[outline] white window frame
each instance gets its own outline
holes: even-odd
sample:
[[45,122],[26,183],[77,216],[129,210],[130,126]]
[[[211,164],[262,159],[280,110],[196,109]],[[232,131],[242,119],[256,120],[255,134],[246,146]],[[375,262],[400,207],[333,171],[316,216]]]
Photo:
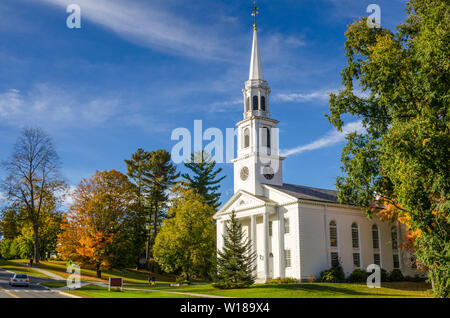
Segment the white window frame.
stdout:
[[289,234],[290,232],[290,224],[289,219],[290,218],[286,217],[284,219],[284,234]]
[[292,265],[292,260],[291,262],[292,258],[291,251],[290,249],[285,249],[284,252],[284,256],[285,268],[290,268]]

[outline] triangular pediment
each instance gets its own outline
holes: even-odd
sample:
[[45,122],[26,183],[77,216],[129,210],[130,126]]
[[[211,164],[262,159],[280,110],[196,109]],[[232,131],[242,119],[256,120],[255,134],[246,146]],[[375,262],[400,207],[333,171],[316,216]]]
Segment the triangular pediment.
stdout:
[[233,210],[237,212],[243,210],[259,207],[266,205],[276,205],[276,203],[266,198],[254,195],[247,192],[243,190],[240,190],[232,196],[224,205],[214,216],[215,217],[225,214],[231,213]]

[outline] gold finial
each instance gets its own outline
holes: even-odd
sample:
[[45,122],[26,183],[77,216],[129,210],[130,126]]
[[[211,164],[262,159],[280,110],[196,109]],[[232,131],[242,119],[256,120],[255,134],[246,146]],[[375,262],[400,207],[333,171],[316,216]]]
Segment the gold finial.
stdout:
[[253,3],[254,4],[252,8],[252,12],[251,14],[254,18],[254,26],[253,24],[254,30],[257,30],[257,27],[256,18],[259,12],[258,11],[259,8],[256,5],[256,0],[254,0]]

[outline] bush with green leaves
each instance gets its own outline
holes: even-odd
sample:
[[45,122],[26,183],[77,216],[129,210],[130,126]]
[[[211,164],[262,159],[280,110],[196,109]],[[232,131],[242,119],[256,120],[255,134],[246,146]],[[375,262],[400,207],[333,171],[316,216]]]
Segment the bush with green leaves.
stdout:
[[345,274],[342,267],[341,266],[337,266],[321,272],[320,275],[320,282],[336,283],[340,283],[345,282]]
[[346,280],[350,283],[355,283],[366,282],[367,278],[367,273],[363,270],[359,269],[355,269],[349,276]]
[[184,275],[181,275],[177,277],[175,282],[176,284],[185,285],[190,285],[191,283],[188,279],[187,281]]
[[281,278],[278,277],[278,278],[271,279],[269,282],[269,284],[287,284],[296,283],[298,282],[297,279],[291,277]]
[[389,281],[392,282],[397,282],[404,281],[404,277],[402,273],[399,269],[394,269],[389,275]]
[[384,270],[386,269],[381,268],[381,282],[388,282],[389,280],[389,275],[388,271]]

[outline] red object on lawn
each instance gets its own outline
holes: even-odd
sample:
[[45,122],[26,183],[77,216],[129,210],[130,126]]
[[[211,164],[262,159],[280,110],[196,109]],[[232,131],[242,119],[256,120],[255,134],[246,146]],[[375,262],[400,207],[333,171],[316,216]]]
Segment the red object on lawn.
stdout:
[[116,288],[120,288],[120,290],[122,290],[123,284],[123,279],[121,278],[116,278],[110,277],[109,280],[109,289],[110,291],[111,287]]

